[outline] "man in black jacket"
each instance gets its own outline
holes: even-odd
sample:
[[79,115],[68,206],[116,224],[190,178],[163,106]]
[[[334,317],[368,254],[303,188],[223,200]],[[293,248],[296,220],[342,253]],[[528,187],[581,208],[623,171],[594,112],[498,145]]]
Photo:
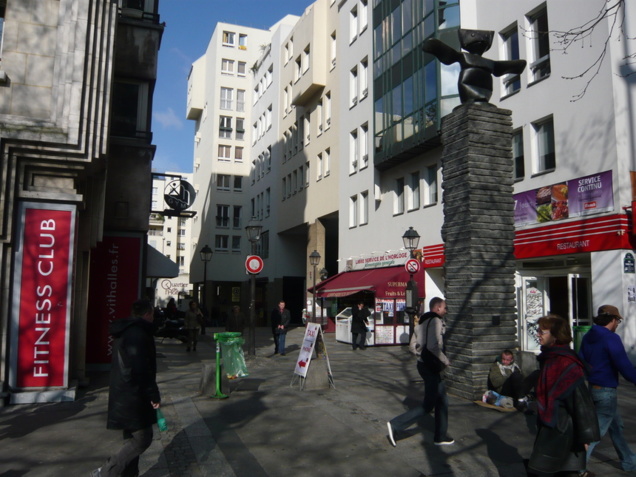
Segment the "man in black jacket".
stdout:
[[287,331],[291,321],[291,315],[289,310],[285,306],[285,300],[280,300],[277,307],[271,312],[271,324],[275,348],[274,354],[280,353],[281,356],[285,356],[285,340]]
[[91,477],[137,476],[139,472],[138,467],[139,457],[152,443],[153,432],[152,427],[156,420],[156,411],[160,406],[160,396],[156,380],[156,353],[153,332],[153,306],[148,300],[138,300],[133,304],[131,317],[115,321],[111,324],[110,331],[114,338],[113,356],[110,380],[107,429],[121,429],[125,440],[124,444],[117,453],[111,456],[104,465],[91,473]]

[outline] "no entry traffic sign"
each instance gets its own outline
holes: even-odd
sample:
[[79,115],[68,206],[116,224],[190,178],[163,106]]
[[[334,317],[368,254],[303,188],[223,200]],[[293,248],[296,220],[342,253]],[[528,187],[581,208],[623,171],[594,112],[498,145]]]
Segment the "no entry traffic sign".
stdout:
[[260,273],[263,269],[264,264],[262,258],[256,255],[248,255],[246,259],[245,265],[247,273],[256,274]]
[[420,263],[415,259],[409,259],[405,264],[405,270],[411,275],[416,273],[419,272],[420,268]]

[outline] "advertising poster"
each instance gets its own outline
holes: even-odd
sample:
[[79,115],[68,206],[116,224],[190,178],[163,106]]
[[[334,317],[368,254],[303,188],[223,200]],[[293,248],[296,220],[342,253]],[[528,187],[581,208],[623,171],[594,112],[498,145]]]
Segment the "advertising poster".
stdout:
[[549,222],[595,214],[614,210],[613,194],[612,171],[606,171],[601,173],[546,186],[514,195],[515,205],[515,225],[518,226]]
[[314,348],[318,335],[320,332],[320,324],[316,323],[308,323],[306,329],[299,355],[294,373],[304,378],[306,377],[313,353]]
[[68,387],[68,371],[72,273],[74,255],[76,206],[59,204],[21,203],[20,207],[19,226],[19,241],[15,257],[14,290],[11,317],[11,355],[10,380],[11,386],[18,389]]
[[87,345],[86,357],[87,363],[96,364],[110,364],[112,356],[112,338],[109,333],[109,328],[111,321],[130,316],[131,305],[140,298],[141,290],[141,271],[143,240],[141,234],[127,235],[107,235],[91,253],[91,269],[86,341]]

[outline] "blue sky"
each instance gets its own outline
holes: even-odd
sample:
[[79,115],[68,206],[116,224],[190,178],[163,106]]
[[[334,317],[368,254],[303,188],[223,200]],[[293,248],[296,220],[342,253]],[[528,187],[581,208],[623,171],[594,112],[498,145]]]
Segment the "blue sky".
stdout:
[[172,171],[181,172],[192,172],[193,138],[194,122],[185,119],[187,84],[187,77],[192,63],[204,54],[217,22],[225,22],[257,28],[267,29],[287,14],[301,15],[305,9],[314,0],[245,0],[239,1],[221,0],[159,0],[159,10],[161,19],[166,25],[159,53],[158,79],[155,87],[152,124],[153,134],[153,143],[158,147],[153,163],[153,171],[160,172]]

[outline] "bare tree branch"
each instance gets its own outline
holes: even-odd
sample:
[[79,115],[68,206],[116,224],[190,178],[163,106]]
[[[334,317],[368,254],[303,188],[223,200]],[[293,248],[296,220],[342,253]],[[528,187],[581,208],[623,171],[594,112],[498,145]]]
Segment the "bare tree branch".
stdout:
[[[626,36],[624,31],[625,15],[625,0],[606,0],[605,4],[595,17],[578,26],[572,28],[566,31],[552,30],[545,32],[535,32],[539,34],[552,34],[559,46],[553,50],[568,54],[568,50],[575,45],[584,46],[587,40],[592,45],[592,36],[596,28],[608,21],[609,29],[600,52],[586,68],[579,73],[569,76],[562,76],[563,79],[569,80],[586,79],[585,85],[581,91],[573,96],[571,101],[577,101],[584,96],[593,80],[599,75],[602,66],[609,52],[611,39],[616,36],[620,41],[621,37],[625,41],[635,39]],[[632,53],[623,58],[627,65],[636,64],[636,53]],[[631,72],[621,76],[630,76],[636,73]],[[529,32],[525,31],[523,36],[530,37]]]

